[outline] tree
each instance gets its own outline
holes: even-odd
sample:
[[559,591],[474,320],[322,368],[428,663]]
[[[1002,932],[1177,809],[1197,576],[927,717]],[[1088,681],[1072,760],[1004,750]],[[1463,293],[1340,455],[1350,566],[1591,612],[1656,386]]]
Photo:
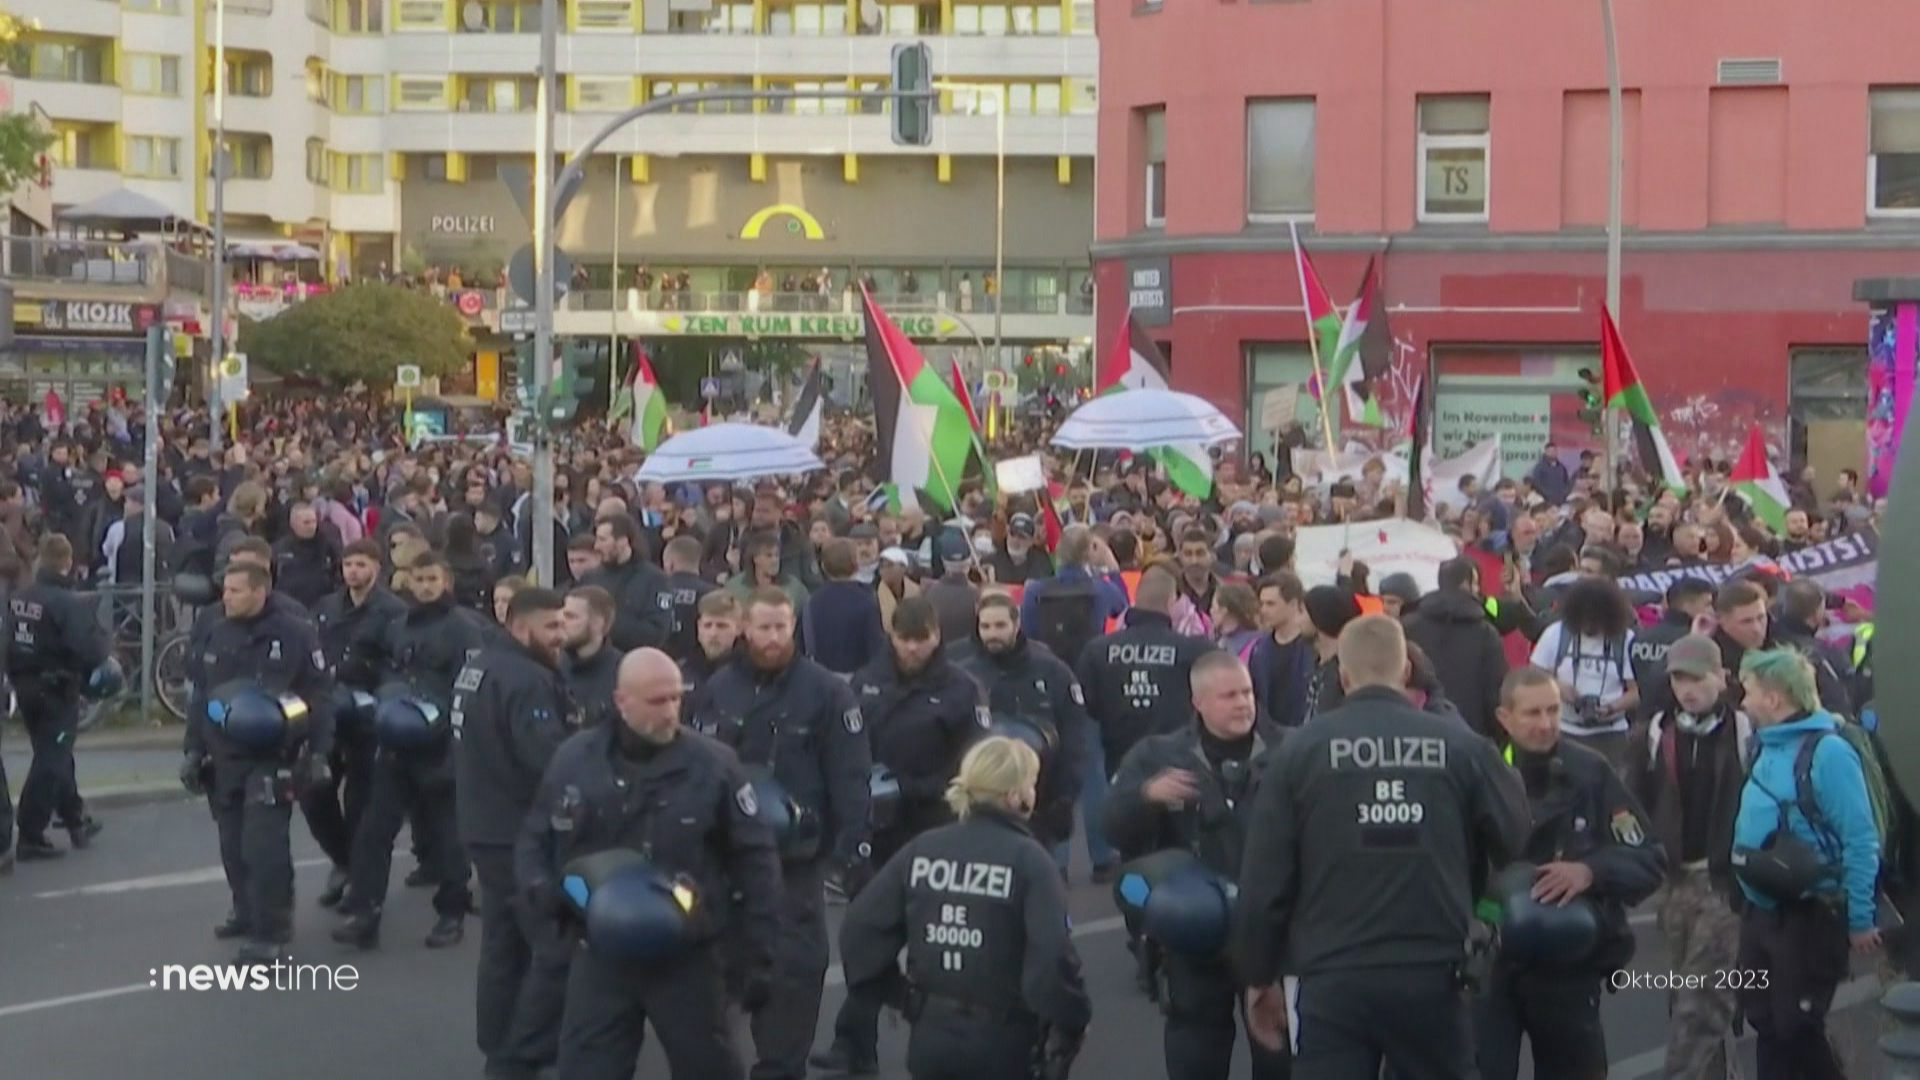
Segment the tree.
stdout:
[[[10,192],[26,180],[40,176],[42,155],[55,143],[54,133],[31,112],[10,112],[0,116],[0,192]],[[20,66],[17,61],[24,47],[23,37],[32,27],[25,21],[5,12],[0,12],[0,60],[8,71],[16,71]]]
[[422,291],[379,284],[355,284],[311,298],[270,319],[241,324],[238,347],[254,362],[282,375],[310,377],[340,387],[359,381],[376,390],[391,385],[400,364],[418,365],[426,378],[451,374],[467,366],[471,353],[466,324],[450,304]]

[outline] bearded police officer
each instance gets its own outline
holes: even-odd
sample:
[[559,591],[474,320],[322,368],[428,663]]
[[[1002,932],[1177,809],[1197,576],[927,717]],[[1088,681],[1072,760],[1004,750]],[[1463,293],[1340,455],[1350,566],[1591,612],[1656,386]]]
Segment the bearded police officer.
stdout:
[[[559,1053],[558,1080],[629,1080],[635,1073],[647,1022],[652,1021],[673,1077],[739,1080],[745,1075],[729,1029],[720,935],[731,927],[746,951],[745,1005],[758,1010],[770,992],[772,960],[779,931],[779,867],[770,830],[758,817],[757,795],[733,751],[680,725],[681,676],[670,656],[649,647],[623,657],[614,694],[620,718],[572,737],[555,755],[516,846],[517,871],[531,909],[567,923],[585,942],[573,955]],[[623,869],[599,876],[592,871],[596,859]],[[585,897],[570,899],[562,883],[571,877]]]
[[1289,737],[1259,781],[1243,860],[1231,955],[1234,968],[1248,985],[1249,1033],[1277,1051],[1288,1027],[1286,1003],[1278,982],[1282,960],[1299,979],[1295,1038],[1296,1070],[1316,1080],[1375,1080],[1384,1059],[1403,1078],[1465,1078],[1475,1071],[1465,969],[1477,893],[1489,864],[1505,865],[1521,850],[1530,821],[1523,790],[1492,744],[1463,725],[1424,713],[1402,691],[1410,668],[1401,625],[1390,616],[1370,615],[1351,621],[1337,643],[1344,704]]
[[[1198,718],[1180,731],[1149,737],[1124,756],[1104,806],[1109,835],[1125,859],[1136,859],[1166,850],[1189,853],[1224,883],[1239,879],[1252,780],[1282,744],[1284,730],[1258,719],[1251,678],[1244,664],[1232,654],[1216,651],[1200,656],[1190,671],[1190,700]],[[1239,991],[1224,954],[1227,908],[1221,895],[1219,941],[1205,954],[1148,939],[1147,946],[1163,952],[1157,967],[1164,986],[1157,995],[1166,1018],[1164,1049],[1168,1080],[1227,1080],[1234,1044]],[[1254,1043],[1250,1046],[1253,1080],[1282,1080],[1289,1075],[1289,1056]]]
[[552,590],[529,586],[516,593],[506,608],[507,639],[489,645],[463,667],[455,682],[451,712],[457,769],[456,800],[460,836],[467,846],[480,886],[481,943],[476,992],[477,1043],[487,1060],[488,1080],[529,1080],[556,1058],[568,953],[549,920],[535,919],[523,904],[515,879],[513,847],[552,755],[571,733],[567,720],[573,709],[559,667],[564,635],[562,596]]
[[[961,821],[934,829],[908,842],[848,906],[839,939],[848,988],[900,1005],[913,1025],[907,1055],[907,1071],[916,1080],[1065,1080],[1092,1015],[1071,935],[1066,893],[1048,854],[1024,824],[1035,804],[1040,761],[1030,746],[1013,738],[989,737],[970,748],[947,792],[948,804]],[[902,949],[907,955],[904,975],[897,964]]]
[[1042,644],[1027,638],[1021,630],[1020,610],[1006,593],[990,593],[979,601],[975,640],[955,660],[985,688],[988,707],[996,719],[1007,718],[1027,729],[1021,734],[1044,746],[1037,807],[1030,818],[1034,837],[1051,846],[1065,841],[1072,836],[1074,809],[1083,778],[1088,723],[1082,689],[1070,668]]
[[18,857],[23,860],[58,856],[62,851],[47,840],[45,831],[57,817],[76,849],[86,847],[101,828],[87,813],[77,785],[73,745],[79,726],[79,692],[110,657],[94,608],[72,591],[73,550],[66,537],[52,533],[40,541],[34,580],[9,600],[12,642],[5,658],[34,755],[20,792],[18,811]]
[[1532,1047],[1535,1076],[1595,1080],[1607,1076],[1608,1059],[1599,1006],[1606,978],[1629,962],[1636,945],[1627,910],[1651,896],[1663,880],[1665,855],[1638,803],[1604,756],[1560,735],[1560,691],[1551,673],[1526,666],[1506,676],[1497,713],[1507,756],[1523,781],[1533,814],[1533,830],[1519,856],[1528,861],[1498,875],[1490,900],[1502,910],[1500,952],[1489,984],[1474,1003],[1474,1038],[1483,1080],[1516,1080],[1523,1036]]
[[[326,785],[332,738],[331,684],[324,655],[312,626],[269,603],[269,573],[252,562],[231,562],[224,577],[221,613],[204,630],[188,663],[194,694],[185,740],[181,779],[191,792],[206,793],[218,829],[221,858],[232,897],[232,911],[214,932],[218,939],[245,937],[240,963],[272,962],[292,935],[293,871],[289,833],[292,809],[299,792]],[[254,737],[268,726],[243,726],[236,721],[234,699],[244,696],[267,697],[281,725],[270,739]]]
[[[902,598],[890,618],[888,651],[852,675],[850,682],[869,733],[875,762],[891,774],[901,791],[890,821],[875,822],[872,865],[882,865],[910,839],[953,818],[943,796],[967,748],[984,734],[990,722],[977,682],[944,657],[937,612],[925,597]],[[851,988],[835,1023],[832,1049],[809,1060],[821,1070],[862,1075],[877,1072],[878,1019],[883,1002]]]
[[780,933],[770,998],[752,1016],[752,1031],[759,1060],[750,1072],[754,1080],[805,1080],[829,955],[825,915],[825,875],[829,869],[844,876],[855,893],[870,854],[869,793],[871,758],[862,712],[847,683],[811,660],[796,654],[794,602],[781,588],[761,588],[747,599],[745,652],[714,675],[693,721],[694,728],[732,747],[748,768],[772,783],[756,797],[763,814],[777,812],[788,820],[782,847],[783,892]]

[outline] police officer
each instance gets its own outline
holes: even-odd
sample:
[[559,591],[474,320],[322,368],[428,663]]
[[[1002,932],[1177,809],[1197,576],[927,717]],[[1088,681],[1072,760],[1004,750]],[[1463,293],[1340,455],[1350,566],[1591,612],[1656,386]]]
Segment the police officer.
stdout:
[[1031,819],[1034,835],[1049,845],[1065,842],[1072,834],[1074,804],[1081,790],[1088,721],[1081,688],[1071,669],[1044,645],[1029,639],[1021,632],[1020,610],[1005,593],[992,593],[982,598],[977,611],[976,638],[955,660],[985,688],[988,707],[996,717],[1012,717],[1038,728],[1049,748],[1042,761],[1038,806]]
[[[1509,756],[1524,784],[1533,815],[1533,831],[1518,857],[1536,865],[1529,895],[1518,900],[1524,910],[1528,899],[1595,918],[1595,934],[1560,947],[1527,949],[1519,933],[1505,933],[1490,983],[1473,1004],[1474,1034],[1480,1072],[1484,1080],[1515,1080],[1522,1037],[1532,1046],[1535,1076],[1599,1080],[1607,1075],[1608,1059],[1598,1006],[1606,977],[1625,967],[1635,948],[1627,910],[1651,896],[1663,879],[1665,856],[1641,808],[1604,756],[1559,735],[1560,690],[1551,673],[1527,666],[1511,672],[1503,683],[1497,715]],[[1507,913],[1510,920],[1526,917],[1525,910]]]
[[[1041,763],[1032,748],[1012,738],[988,737],[968,751],[946,797],[959,822],[934,829],[908,842],[848,906],[839,939],[848,988],[900,1005],[912,1023],[906,1066],[914,1080],[1002,1080],[1019,1077],[1065,1080],[1092,1013],[1071,934],[1066,892],[1048,853],[1025,824],[1034,807]],[[905,972],[897,965],[902,948],[906,951]]]
[[1276,1052],[1289,1025],[1278,977],[1282,956],[1299,981],[1295,1035],[1296,1070],[1317,1080],[1376,1080],[1383,1059],[1404,1077],[1465,1077],[1475,1070],[1464,970],[1476,898],[1487,865],[1506,865],[1522,847],[1529,819],[1523,790],[1492,744],[1462,724],[1417,709],[1403,694],[1410,665],[1399,621],[1378,613],[1352,620],[1338,639],[1339,676],[1346,695],[1342,705],[1288,737],[1257,786],[1235,913],[1231,962],[1248,987],[1248,1033]]
[[[429,948],[451,947],[463,938],[464,918],[471,905],[470,868],[456,825],[450,713],[456,679],[482,647],[481,630],[454,598],[451,569],[443,557],[430,551],[417,556],[406,575],[412,602],[403,618],[389,622],[383,651],[391,660],[389,697],[401,686],[427,708],[420,711],[421,726],[376,724],[376,737],[380,744],[374,769],[372,796],[353,846],[349,898],[342,906],[349,919],[332,933],[335,941],[369,950],[377,945],[383,905],[387,894],[395,838],[412,810],[427,834],[417,838],[435,863],[433,905],[437,919],[425,941]],[[380,707],[418,708],[409,704],[385,700]]]
[[767,772],[793,805],[794,827],[782,841],[783,900],[771,999],[752,1015],[752,1032],[759,1060],[751,1072],[755,1080],[804,1080],[828,962],[824,878],[829,869],[844,875],[854,893],[870,853],[869,796],[871,757],[862,712],[847,683],[811,660],[796,654],[794,602],[783,589],[757,588],[747,600],[744,653],[713,676],[692,722],[697,730],[733,747],[747,767]]
[[678,662],[684,662],[699,652],[698,630],[701,600],[719,587],[699,574],[703,545],[699,538],[691,535],[676,537],[667,543],[663,552],[663,564],[667,575],[668,605],[671,627],[664,650]]
[[594,524],[594,546],[601,559],[601,566],[579,583],[601,587],[616,601],[616,616],[609,636],[616,648],[624,651],[644,647],[658,647],[666,643],[671,627],[671,585],[660,567],[651,562],[646,553],[646,543],[634,518],[623,513],[602,516]]
[[[226,920],[215,929],[216,939],[245,938],[240,963],[271,962],[291,936],[293,870],[288,831],[297,794],[330,782],[327,760],[332,748],[332,713],[326,660],[312,626],[269,603],[269,571],[252,561],[235,561],[225,569],[221,614],[206,628],[189,659],[189,676],[195,692],[185,739],[181,779],[191,792],[206,792],[218,830],[221,857],[234,904]],[[213,693],[246,684],[270,696],[289,695],[286,737],[272,746],[243,743],[212,722],[225,708]],[[300,732],[293,712],[304,712],[306,729]]]
[[1182,732],[1191,727],[1192,704],[1186,694],[1193,666],[1199,658],[1215,650],[1207,640],[1176,632],[1169,612],[1179,589],[1173,574],[1155,568],[1142,575],[1124,628],[1097,638],[1075,659],[1077,674],[1086,699],[1086,712],[1097,729],[1105,761],[1115,767],[1135,746],[1148,737]]
[[[938,614],[925,596],[902,598],[892,614],[889,630],[890,649],[851,676],[850,683],[866,724],[876,763],[890,772],[901,792],[890,822],[875,824],[872,864],[881,866],[908,840],[953,818],[943,796],[966,750],[992,723],[978,684],[943,655]],[[851,989],[835,1022],[835,1038],[830,1051],[813,1057],[809,1064],[826,1071],[865,1074],[877,1071],[877,1028],[882,1001]]]
[[[16,854],[13,844],[15,833],[15,820],[14,805],[3,759],[0,759],[0,876],[10,875],[15,869]],[[12,635],[11,626],[10,594],[14,587],[10,574],[0,575],[0,701],[5,701],[11,692],[6,677],[6,659]],[[10,569],[19,570],[16,564]]]
[[696,648],[679,662],[683,686],[682,715],[689,721],[696,715],[705,699],[707,685],[713,675],[736,657],[740,649],[742,612],[738,598],[727,590],[714,590],[703,594],[698,602],[697,637]]
[[[1187,851],[1227,882],[1239,879],[1252,781],[1282,745],[1285,730],[1257,719],[1251,676],[1239,658],[1219,650],[1199,657],[1190,672],[1191,703],[1198,719],[1179,731],[1151,736],[1133,748],[1120,763],[1104,807],[1108,834],[1126,859],[1172,849]],[[1158,968],[1163,984],[1156,995],[1166,1016],[1164,1052],[1168,1080],[1226,1080],[1231,1064],[1239,993],[1224,955],[1189,955],[1151,943],[1161,955]],[[1290,1074],[1290,1057],[1249,1040],[1253,1080],[1282,1080]],[[1168,697],[1182,699],[1171,687]]]
[[371,793],[376,749],[371,716],[351,706],[352,692],[374,695],[389,664],[383,650],[388,623],[405,615],[407,605],[381,585],[381,556],[374,541],[361,539],[346,546],[341,562],[344,587],[321,600],[314,610],[319,640],[335,682],[336,725],[330,784],[311,792],[302,805],[311,831],[334,864],[319,902],[329,908],[339,904],[348,888],[352,846]]
[[[724,930],[746,945],[745,1005],[760,1009],[771,989],[771,967],[779,930],[779,867],[771,832],[759,818],[755,790],[732,750],[679,724],[681,682],[674,662],[662,650],[640,649],[621,660],[617,690],[618,720],[573,736],[554,756],[516,846],[516,864],[531,908],[553,918],[583,923],[586,946],[573,953],[559,1053],[558,1080],[630,1080],[636,1069],[646,1022],[652,1021],[673,1077],[740,1080],[745,1074],[730,1033],[720,939]],[[622,956],[621,945],[635,950],[641,943],[598,936],[613,929],[596,921],[591,898],[583,921],[559,885],[571,867],[588,855],[622,849],[640,854],[658,874],[685,889],[684,922],[664,956]]]
[[36,574],[31,584],[14,594],[9,603],[12,638],[6,661],[34,754],[19,798],[17,856],[23,860],[55,857],[62,853],[46,837],[46,828],[58,817],[75,849],[87,847],[102,826],[87,813],[78,789],[72,748],[79,724],[79,693],[110,655],[94,610],[72,591],[73,548],[65,536],[55,533],[43,537],[38,548]]
[[556,1058],[568,953],[547,920],[534,920],[521,902],[514,874],[513,846],[553,754],[571,733],[566,719],[573,709],[559,667],[564,635],[562,596],[553,590],[529,586],[515,593],[506,611],[507,640],[489,644],[462,668],[455,680],[451,719],[454,726],[458,831],[468,850],[480,887],[481,946],[476,991],[477,1040],[491,1078],[528,1080]]
[[563,658],[563,673],[578,713],[580,726],[586,727],[612,718],[616,713],[613,697],[623,653],[608,641],[608,634],[615,618],[614,599],[603,588],[589,585],[576,587],[567,594],[563,615],[566,632],[566,648]]

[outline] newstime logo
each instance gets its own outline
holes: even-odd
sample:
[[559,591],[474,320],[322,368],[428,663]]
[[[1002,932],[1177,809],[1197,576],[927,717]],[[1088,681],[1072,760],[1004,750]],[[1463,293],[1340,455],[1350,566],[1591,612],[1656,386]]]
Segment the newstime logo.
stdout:
[[229,964],[167,965],[149,970],[150,986],[160,989],[199,992],[245,991],[250,992],[352,991],[357,989],[359,974],[352,965],[299,964],[288,959],[271,963]]

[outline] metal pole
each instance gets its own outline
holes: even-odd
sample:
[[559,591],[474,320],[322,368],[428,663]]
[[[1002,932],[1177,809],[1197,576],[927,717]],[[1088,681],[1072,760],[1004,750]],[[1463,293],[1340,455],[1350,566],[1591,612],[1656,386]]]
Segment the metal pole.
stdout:
[[556,206],[553,198],[554,130],[554,88],[560,8],[557,0],[541,0],[542,20],[538,78],[534,190],[535,211],[533,246],[536,280],[534,341],[531,360],[531,384],[540,415],[534,427],[532,554],[532,571],[538,584],[548,587],[555,585],[553,531],[555,485],[550,413],[546,408],[546,392],[551,382],[553,358],[554,280]]
[[[1623,92],[1619,69],[1613,0],[1601,0],[1609,97],[1610,130],[1609,151],[1609,196],[1606,262],[1606,303],[1617,325],[1623,317],[1620,308],[1622,245],[1623,151]],[[1603,404],[1606,486],[1611,492],[1617,485],[1617,424],[1614,411]],[[1656,463],[1642,463],[1653,468]]]
[[618,316],[623,306],[621,300],[623,291],[620,285],[620,242],[621,164],[625,156],[616,153],[612,187],[613,245],[611,276],[612,296],[609,325],[609,352],[608,407],[610,421],[613,405],[617,399],[620,379],[623,373],[618,353]]
[[157,323],[147,329],[145,356],[145,439],[142,475],[146,490],[146,500],[142,512],[141,651],[139,677],[142,718],[151,720],[154,716],[156,622],[157,530],[158,449],[160,438],[159,415],[163,406],[159,372],[166,331],[164,325]]
[[211,332],[211,363],[200,372],[207,380],[207,399],[209,404],[210,444],[217,452],[223,445],[223,405],[220,395],[218,371],[227,350],[225,323],[227,311],[226,266],[226,238],[224,214],[224,183],[226,172],[226,133],[224,108],[226,92],[225,51],[225,0],[215,0],[213,119],[214,130],[212,172],[212,217],[213,241],[211,299],[213,326]]
[[1007,96],[1005,86],[995,88],[996,112],[996,217],[994,319],[994,352],[990,362],[996,368],[1002,364],[1003,334],[1003,321],[1006,291],[1004,268],[1006,222],[1006,118]]

